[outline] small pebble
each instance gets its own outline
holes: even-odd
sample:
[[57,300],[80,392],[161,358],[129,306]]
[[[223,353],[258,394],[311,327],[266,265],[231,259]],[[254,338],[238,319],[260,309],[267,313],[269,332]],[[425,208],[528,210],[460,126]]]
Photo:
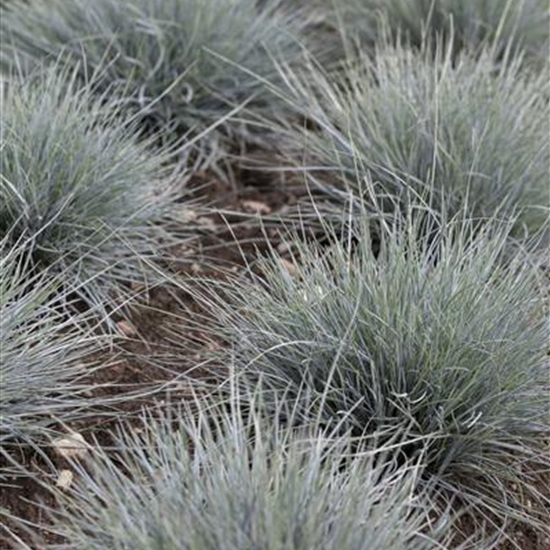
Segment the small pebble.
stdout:
[[56,486],[61,489],[65,490],[69,489],[73,481],[74,477],[73,473],[69,470],[65,469],[60,471],[59,475],[56,481]]
[[83,436],[79,433],[74,432],[67,436],[56,440],[52,443],[55,451],[58,455],[64,458],[84,458],[90,449]]
[[198,225],[199,225],[210,231],[216,231],[217,227],[215,222],[212,218],[206,217],[201,217],[196,220]]

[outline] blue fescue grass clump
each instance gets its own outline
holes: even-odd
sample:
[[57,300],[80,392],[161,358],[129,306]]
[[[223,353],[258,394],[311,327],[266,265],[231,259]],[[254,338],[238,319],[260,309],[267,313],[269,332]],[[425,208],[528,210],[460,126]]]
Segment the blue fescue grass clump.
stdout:
[[447,44],[452,44],[453,51],[457,53],[462,50],[478,51],[487,46],[492,49],[497,59],[507,51],[524,55],[526,60],[546,63],[550,37],[549,24],[550,9],[547,0],[417,0],[316,0],[316,4],[323,9],[327,21],[340,28],[348,40],[358,39],[362,46],[373,46],[384,37],[404,38],[413,48],[442,40]]
[[147,282],[146,262],[162,254],[162,239],[168,242],[165,225],[173,216],[173,185],[165,167],[166,155],[150,153],[146,142],[138,141],[133,126],[122,122],[115,104],[104,98],[95,98],[89,87],[76,86],[73,72],[48,70],[27,78],[12,77],[3,89],[0,124],[0,236],[15,242],[24,242],[35,267],[59,271],[87,304],[103,307],[131,282]]
[[212,299],[208,304],[222,321],[219,329],[228,341],[230,351],[222,351],[221,364],[232,365],[244,388],[263,381],[267,408],[270,394],[286,401],[303,423],[317,421],[330,429],[347,431],[359,439],[373,434],[402,435],[410,442],[402,448],[412,457],[426,446],[424,479],[489,518],[515,516],[528,521],[530,512],[508,491],[512,483],[538,498],[536,486],[520,467],[526,459],[550,464],[542,451],[544,438],[548,436],[548,329],[537,280],[538,272],[519,251],[514,257],[507,249],[507,228],[494,223],[481,230],[464,220],[440,228],[431,216],[410,213],[412,218],[381,228],[374,239],[367,216],[349,229],[346,244],[331,236],[331,247],[299,244],[293,276],[278,262],[268,262],[255,282],[233,281],[223,287],[223,300]]
[[190,131],[201,131],[212,124],[216,125],[236,107],[245,103],[258,114],[273,111],[273,101],[266,92],[262,79],[277,78],[272,56],[279,56],[287,62],[295,60],[301,55],[300,32],[306,23],[303,17],[283,9],[277,0],[260,7],[255,0],[94,0],[48,0],[32,4],[15,0],[3,8],[1,14],[0,61],[4,67],[32,68],[38,63],[57,61],[60,56],[66,65],[77,70],[81,76],[97,75],[96,88],[103,93],[107,91],[125,98],[127,111],[138,115],[146,132],[156,134],[163,140],[173,140]]
[[347,442],[311,432],[296,433],[270,421],[253,406],[250,411],[238,403],[226,408],[202,401],[194,418],[189,412],[155,419],[148,418],[136,429],[120,429],[115,457],[99,451],[90,465],[78,468],[75,485],[62,498],[64,509],[57,513],[59,531],[73,544],[91,549],[142,550],[173,548],[185,550],[240,550],[246,548],[308,550],[319,548],[401,550],[439,548],[446,531],[437,532],[428,524],[427,501],[413,491],[417,469],[413,462],[398,467],[385,459],[383,449],[377,456],[345,460]]
[[48,273],[33,274],[24,240],[12,244],[4,237],[0,243],[0,453],[9,451],[12,445],[33,444],[45,440],[49,429],[59,420],[67,422],[81,418],[97,401],[83,395],[84,391],[92,388],[91,383],[84,383],[84,377],[92,374],[96,367],[91,359],[92,353],[97,353],[107,342],[104,336],[94,335],[89,325],[90,319],[85,315],[66,317],[58,310],[60,279]]
[[522,75],[519,60],[508,58],[497,68],[488,52],[476,59],[464,54],[453,61],[450,48],[416,52],[406,47],[381,46],[374,60],[367,57],[351,58],[342,73],[328,74],[313,63],[307,72],[285,71],[287,86],[283,93],[311,123],[307,128],[297,126],[286,128],[285,162],[303,170],[313,192],[318,192],[340,211],[350,194],[370,200],[371,191],[383,202],[388,214],[396,205],[402,210],[411,202],[422,200],[449,218],[461,211],[480,221],[497,215],[504,219],[516,219],[515,234],[523,236],[536,233],[545,225],[549,213],[548,186],[548,167],[550,163],[550,117],[547,80],[544,74]]

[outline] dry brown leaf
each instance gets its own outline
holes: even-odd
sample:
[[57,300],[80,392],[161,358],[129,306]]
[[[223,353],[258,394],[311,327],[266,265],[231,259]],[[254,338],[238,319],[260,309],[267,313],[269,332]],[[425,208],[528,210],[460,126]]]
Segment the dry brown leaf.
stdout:
[[250,200],[246,200],[241,202],[242,207],[246,210],[256,213],[263,214],[268,214],[272,211],[270,207],[265,203],[260,201]]
[[64,437],[57,439],[53,442],[53,447],[58,455],[64,458],[84,458],[89,451],[89,447],[81,433],[73,432],[72,433]]
[[298,274],[298,270],[295,264],[292,262],[284,258],[278,258],[281,263],[283,267],[292,277],[296,277]]
[[116,323],[116,325],[117,329],[124,335],[129,337],[134,336],[135,336],[136,332],[135,328],[129,323],[129,322],[122,320]]

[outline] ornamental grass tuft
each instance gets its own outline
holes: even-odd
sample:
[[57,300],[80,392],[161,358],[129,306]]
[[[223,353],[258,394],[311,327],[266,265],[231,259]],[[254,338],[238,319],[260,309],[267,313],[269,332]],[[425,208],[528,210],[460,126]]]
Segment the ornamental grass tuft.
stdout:
[[194,418],[188,413],[146,419],[136,430],[120,429],[114,457],[99,451],[90,465],[78,467],[74,486],[61,497],[65,507],[57,514],[59,531],[73,544],[87,549],[140,550],[172,549],[191,550],[241,550],[245,548],[311,550],[319,548],[401,550],[420,550],[439,547],[446,530],[429,524],[426,501],[413,491],[417,469],[413,462],[400,467],[385,459],[383,450],[375,457],[345,460],[346,442],[314,433],[297,433],[274,424],[253,408],[249,411],[238,403],[224,408],[202,401]]
[[334,205],[338,216],[351,193],[368,205],[373,193],[385,205],[386,213],[407,208],[407,204],[423,201],[449,219],[460,212],[479,220],[496,217],[517,220],[513,233],[522,237],[535,234],[547,224],[550,207],[548,192],[548,167],[550,163],[550,110],[548,82],[544,74],[522,75],[518,59],[506,59],[497,69],[488,53],[475,59],[465,54],[453,61],[450,50],[438,48],[434,56],[430,51],[414,52],[404,46],[379,48],[375,60],[365,56],[351,60],[341,74],[328,74],[313,62],[305,73],[282,69],[288,82],[285,90],[279,90],[310,123],[287,126],[281,141],[285,165],[301,171],[314,194],[328,206]]
[[67,422],[82,418],[98,402],[85,393],[93,388],[89,377],[99,366],[90,358],[108,344],[106,338],[93,333],[89,315],[65,316],[59,309],[60,277],[46,272],[33,274],[25,242],[21,240],[14,244],[3,238],[0,243],[0,455],[6,453],[15,445],[28,444],[33,445],[47,440],[47,434],[59,420]]
[[546,64],[550,39],[550,8],[546,0],[393,0],[315,0],[315,5],[321,9],[327,21],[342,31],[346,39],[358,40],[362,47],[373,47],[383,39],[404,39],[413,47],[417,48],[440,41],[451,46],[455,54],[464,50],[478,52],[485,47],[489,47],[497,60],[506,53],[523,54],[525,62],[535,62],[535,66]]
[[349,228],[345,244],[332,234],[332,246],[295,243],[296,259],[292,275],[280,261],[268,261],[254,281],[213,282],[208,305],[220,320],[220,332],[229,344],[217,360],[223,365],[231,365],[243,388],[251,388],[260,380],[266,388],[264,404],[269,410],[269,396],[287,401],[298,423],[318,422],[330,430],[341,431],[366,440],[373,434],[404,437],[408,442],[400,448],[411,458],[425,451],[423,479],[439,488],[449,499],[460,502],[490,522],[512,517],[540,524],[522,498],[509,489],[515,486],[533,499],[543,499],[525,464],[550,466],[544,447],[549,433],[549,375],[547,319],[538,281],[540,271],[526,260],[523,252],[510,253],[507,247],[507,227],[495,222],[480,229],[462,219],[442,227],[428,215],[412,215],[408,220],[385,226],[374,236],[367,216]]
[[[0,124],[0,237],[26,245],[34,268],[49,268],[62,274],[66,281],[88,305],[103,308],[118,295],[124,294],[132,283],[146,284],[148,280],[147,263],[162,255],[162,248],[170,239],[165,225],[175,216],[173,207],[174,185],[166,167],[166,155],[151,153],[146,143],[137,139],[133,126],[121,121],[116,105],[105,98],[96,99],[88,87],[77,86],[73,72],[48,70],[26,78],[12,77],[3,89]],[[180,211],[185,213],[186,207],[180,205]]]
[[[61,61],[84,77],[96,76],[96,89],[102,93],[108,92],[124,99],[127,112],[141,120],[144,131],[172,143],[190,132],[199,135],[208,127],[217,126],[221,134],[246,132],[243,126],[226,124],[226,117],[244,104],[258,115],[280,111],[282,104],[275,108],[262,80],[278,79],[274,56],[291,63],[301,57],[300,33],[307,24],[306,14],[283,8],[277,0],[259,6],[256,0],[116,0],[48,0],[30,3],[14,0],[0,10],[0,62],[4,67],[29,69],[38,64]],[[220,133],[208,132],[209,146],[214,147]]]

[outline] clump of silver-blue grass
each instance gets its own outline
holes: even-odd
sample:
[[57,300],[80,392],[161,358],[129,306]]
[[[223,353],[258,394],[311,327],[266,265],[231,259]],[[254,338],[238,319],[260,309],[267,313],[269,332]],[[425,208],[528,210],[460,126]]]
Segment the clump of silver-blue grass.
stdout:
[[542,498],[525,464],[550,466],[544,446],[549,433],[548,393],[549,389],[548,324],[540,293],[538,268],[525,260],[524,252],[511,253],[507,248],[508,227],[495,221],[481,229],[463,219],[442,227],[434,214],[410,216],[407,220],[384,225],[374,237],[366,214],[349,228],[345,244],[329,233],[330,247],[294,243],[297,261],[291,272],[276,259],[266,263],[261,276],[249,275],[254,281],[213,282],[208,305],[221,321],[219,329],[230,346],[220,353],[219,363],[232,366],[245,389],[261,380],[265,387],[264,405],[268,407],[270,394],[287,401],[301,422],[318,421],[327,428],[348,431],[360,439],[373,433],[402,434],[409,443],[401,448],[412,457],[427,446],[423,479],[492,521],[513,517],[540,525],[540,518],[509,488],[514,486],[534,500]]
[[403,550],[417,550],[441,547],[430,535],[442,539],[445,532],[437,534],[428,521],[426,501],[413,490],[417,468],[413,462],[398,466],[385,458],[384,453],[355,459],[345,458],[347,446],[345,441],[310,432],[293,433],[257,412],[260,399],[254,399],[250,410],[237,403],[227,407],[198,402],[196,417],[171,415],[154,420],[149,418],[137,429],[120,429],[115,457],[99,451],[90,466],[78,468],[75,485],[61,497],[65,507],[58,515],[57,529],[73,544],[91,549],[140,550],[175,548],[183,550],[239,550],[246,548],[309,550],[316,548]]
[[[282,7],[278,0],[259,6],[256,0],[94,0],[47,0],[36,3],[15,0],[1,9],[0,61],[4,67],[31,68],[44,62],[58,62],[59,58],[83,77],[96,74],[96,89],[103,93],[107,91],[125,99],[126,110],[140,117],[145,132],[155,134],[165,141],[172,141],[189,132],[196,134],[213,125],[226,134],[245,129],[237,124],[230,126],[224,118],[244,104],[258,115],[280,111],[284,104],[274,105],[274,99],[266,91],[264,80],[280,82],[273,58],[277,57],[289,63],[298,60],[302,52],[300,36],[307,23],[305,15]],[[218,134],[209,132],[209,139]]]
[[162,255],[163,246],[172,241],[166,228],[175,215],[173,203],[175,192],[171,174],[166,170],[166,154],[150,152],[147,143],[137,139],[134,126],[122,121],[115,104],[106,97],[96,97],[89,87],[76,85],[74,72],[49,69],[27,78],[12,77],[2,90],[0,126],[0,236],[26,245],[34,267],[56,269],[88,304],[104,308],[118,294],[124,294],[131,283],[146,284],[149,276],[148,263]]
[[87,315],[66,316],[58,309],[60,280],[50,273],[33,274],[23,239],[14,244],[3,238],[0,242],[0,373],[0,454],[8,453],[12,447],[24,444],[34,445],[48,440],[47,436],[53,425],[60,420],[66,422],[82,418],[98,402],[85,393],[92,388],[91,382],[85,382],[99,366],[90,357],[107,345],[106,337],[94,335]]
[[549,20],[550,10],[547,0],[485,0],[481,2],[476,0],[418,0],[413,2],[406,0],[315,0],[313,4],[322,10],[326,21],[342,33],[347,41],[359,40],[361,47],[372,47],[389,37],[395,40],[399,38],[405,39],[411,46],[419,48],[429,43],[434,44],[439,41],[451,46],[455,53],[465,50],[478,53],[484,46],[492,49],[496,61],[507,53],[523,55],[526,62],[534,61],[540,65],[547,62],[547,54],[550,41]]
[[288,82],[280,91],[310,123],[307,127],[295,125],[279,130],[287,136],[281,139],[286,164],[303,171],[313,193],[340,212],[350,193],[368,205],[374,191],[387,213],[406,210],[407,204],[421,199],[448,219],[460,211],[481,221],[496,216],[517,220],[512,232],[521,236],[537,233],[549,219],[548,168],[550,161],[550,110],[548,82],[544,74],[521,74],[518,60],[506,59],[497,69],[489,54],[474,58],[463,54],[453,61],[449,50],[437,49],[435,55],[429,51],[415,52],[405,47],[380,47],[375,60],[367,57],[351,58],[342,73],[328,74],[313,62],[307,72],[282,69]]

